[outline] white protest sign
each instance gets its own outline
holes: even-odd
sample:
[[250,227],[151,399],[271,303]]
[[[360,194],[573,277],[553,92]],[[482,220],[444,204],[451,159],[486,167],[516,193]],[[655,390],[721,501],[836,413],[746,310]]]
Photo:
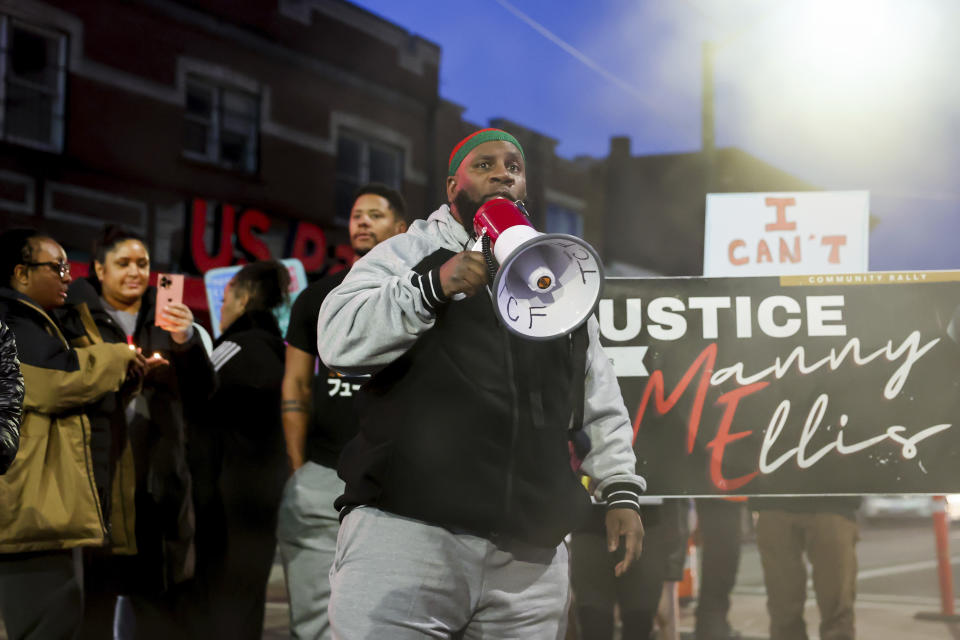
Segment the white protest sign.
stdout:
[[864,272],[868,269],[869,194],[865,191],[838,191],[832,192],[752,193],[707,194],[704,253],[704,276],[711,277],[763,276]]

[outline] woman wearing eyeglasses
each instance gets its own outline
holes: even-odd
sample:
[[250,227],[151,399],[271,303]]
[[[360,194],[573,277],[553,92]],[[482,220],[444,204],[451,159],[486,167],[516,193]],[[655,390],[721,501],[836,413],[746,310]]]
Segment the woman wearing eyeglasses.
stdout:
[[112,436],[109,445],[112,477],[124,487],[129,476],[135,474],[135,526],[136,555],[119,555],[93,550],[84,556],[87,593],[83,638],[111,637],[117,595],[124,595],[132,606],[133,619],[121,614],[120,620],[135,627],[134,637],[183,637],[185,624],[178,614],[179,585],[192,577],[194,570],[194,515],[186,453],[188,422],[213,391],[215,373],[193,325],[193,314],[185,304],[170,304],[167,313],[155,320],[157,290],[149,285],[150,257],[142,238],[119,227],[107,227],[94,247],[91,275],[70,284],[69,303],[88,307],[101,336],[107,342],[134,345],[152,360],[153,353],[161,354],[164,365],[153,368],[144,379],[143,392],[127,405],[107,408],[96,417]]
[[[67,333],[57,312],[65,303],[71,278],[65,250],[51,238],[35,230],[11,230],[0,234],[0,318],[12,329],[17,345],[25,387],[20,449],[8,472],[0,478],[0,615],[4,619],[9,639],[73,638],[80,626],[82,613],[82,586],[79,570],[79,547],[102,546],[108,538],[108,521],[111,505],[103,501],[103,479],[96,477],[91,446],[93,429],[88,412],[105,398],[137,384],[146,369],[146,360],[124,345],[107,344],[92,334]],[[92,319],[79,308],[77,325],[92,328]],[[88,345],[75,349],[70,338]]]

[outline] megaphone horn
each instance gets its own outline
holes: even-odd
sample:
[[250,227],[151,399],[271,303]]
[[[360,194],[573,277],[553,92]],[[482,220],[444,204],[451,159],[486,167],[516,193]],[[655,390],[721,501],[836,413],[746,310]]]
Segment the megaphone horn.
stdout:
[[483,204],[474,216],[474,229],[479,239],[488,236],[493,254],[500,266],[493,281],[494,308],[508,330],[524,338],[546,340],[569,334],[587,320],[598,302],[603,281],[602,264],[595,250],[587,243],[573,235],[552,233],[544,234],[535,230],[517,204],[505,198],[494,198]]

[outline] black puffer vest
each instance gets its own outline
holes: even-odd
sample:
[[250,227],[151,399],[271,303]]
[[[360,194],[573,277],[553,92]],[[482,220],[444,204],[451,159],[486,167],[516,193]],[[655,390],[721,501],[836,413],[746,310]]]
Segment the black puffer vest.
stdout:
[[[497,321],[488,295],[480,294],[462,301],[449,303],[438,312],[435,326],[419,338],[408,352],[375,375],[361,390],[359,402],[360,431],[340,455],[339,473],[348,486],[336,505],[342,510],[365,504],[442,527],[492,538],[515,538],[534,545],[554,547],[589,514],[589,499],[570,466],[569,437],[577,393],[583,394],[586,341],[585,325],[577,334],[548,341],[528,341],[512,335]],[[421,274],[444,263],[454,252],[440,249],[423,260],[414,270]]]

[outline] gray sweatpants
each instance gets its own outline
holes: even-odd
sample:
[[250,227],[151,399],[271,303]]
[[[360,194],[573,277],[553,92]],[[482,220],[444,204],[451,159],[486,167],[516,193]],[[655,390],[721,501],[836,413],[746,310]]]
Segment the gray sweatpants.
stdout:
[[451,532],[443,528],[362,506],[348,514],[341,525],[331,577],[332,595],[329,611],[334,640],[412,639],[429,638],[498,639],[559,639],[565,636],[569,590],[567,549],[563,543],[553,550],[515,542],[496,544],[484,538]]
[[333,505],[336,498],[344,492],[344,482],[338,478],[336,470],[308,462],[293,474],[285,486],[278,516],[278,546],[285,573],[290,605],[290,628],[292,639],[329,640],[330,632],[327,611],[330,594],[328,577],[334,558],[339,520],[338,514]]

